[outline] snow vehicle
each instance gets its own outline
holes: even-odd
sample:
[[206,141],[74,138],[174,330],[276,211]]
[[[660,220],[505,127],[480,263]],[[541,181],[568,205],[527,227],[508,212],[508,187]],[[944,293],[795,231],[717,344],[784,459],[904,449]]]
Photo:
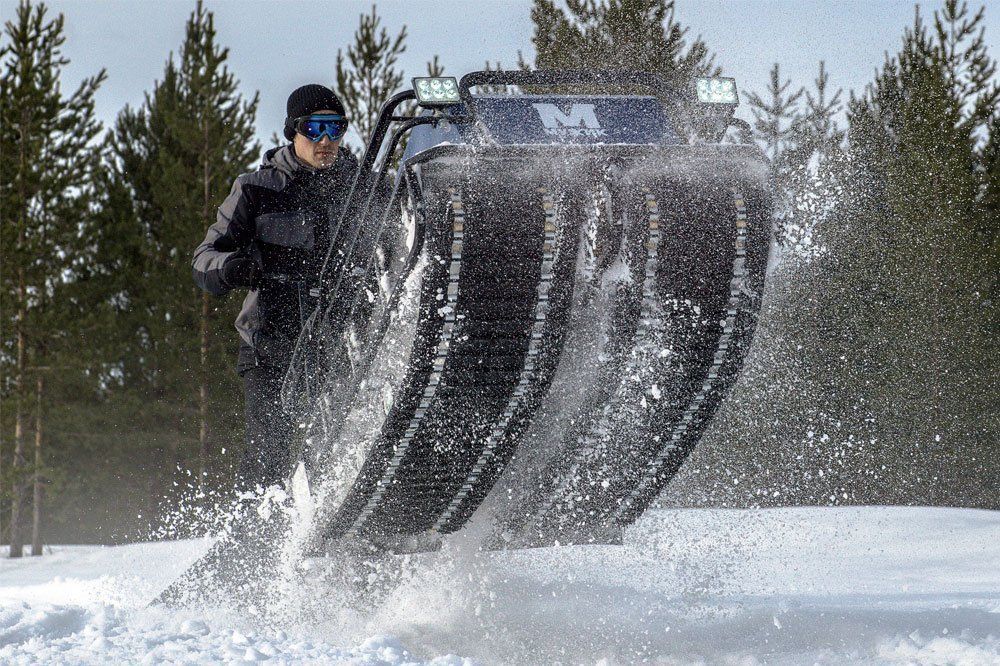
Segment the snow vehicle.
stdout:
[[[362,174],[340,227],[321,282],[321,302],[304,334],[284,391],[289,402],[309,395],[305,459],[316,504],[316,538],[324,543],[357,538],[384,547],[433,543],[435,536],[461,529],[505,474],[503,502],[494,503],[495,547],[608,539],[642,513],[690,452],[739,371],[754,330],[772,233],[766,158],[746,137],[746,124],[733,116],[738,99],[733,79],[703,78],[680,87],[653,73],[579,71],[483,71],[461,77],[420,77],[385,104],[362,162]],[[381,196],[398,143],[409,133],[391,195]],[[422,113],[400,114],[401,104],[415,99]],[[472,94],[504,87],[518,86],[517,94]],[[627,94],[587,93],[625,89]]]
[[376,551],[424,550],[465,525],[479,508],[489,518],[487,548],[515,548],[560,543],[610,542],[652,502],[692,449],[741,369],[755,326],[772,235],[767,159],[748,138],[746,123],[733,117],[738,98],[733,79],[705,78],[680,85],[650,73],[583,71],[479,71],[461,77],[422,77],[384,103],[320,278],[319,304],[306,323],[282,391],[286,405],[304,415],[303,459],[311,521],[308,551],[337,550],[360,544]]

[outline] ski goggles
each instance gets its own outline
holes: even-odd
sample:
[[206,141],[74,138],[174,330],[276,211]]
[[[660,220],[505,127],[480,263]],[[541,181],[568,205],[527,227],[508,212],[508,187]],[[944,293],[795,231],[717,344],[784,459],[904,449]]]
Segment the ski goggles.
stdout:
[[332,141],[336,141],[343,137],[347,130],[349,122],[347,118],[338,114],[317,114],[296,118],[293,122],[293,127],[296,132],[306,137],[313,142],[318,142],[326,135]]

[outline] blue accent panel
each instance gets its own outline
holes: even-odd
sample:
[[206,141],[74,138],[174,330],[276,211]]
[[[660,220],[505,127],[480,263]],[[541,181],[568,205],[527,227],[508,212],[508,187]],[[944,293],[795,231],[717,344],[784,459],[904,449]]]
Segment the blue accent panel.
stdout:
[[477,115],[497,142],[503,144],[647,144],[680,143],[680,139],[665,114],[663,105],[654,97],[503,96],[476,98]]

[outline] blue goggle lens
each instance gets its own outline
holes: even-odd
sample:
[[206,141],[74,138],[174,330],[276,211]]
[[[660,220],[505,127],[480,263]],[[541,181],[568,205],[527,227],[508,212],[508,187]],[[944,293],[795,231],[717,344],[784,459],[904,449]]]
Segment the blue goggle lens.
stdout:
[[348,127],[348,120],[342,116],[336,115],[314,115],[300,118],[296,120],[295,127],[296,132],[305,136],[313,142],[319,142],[325,134],[333,142],[343,137]]

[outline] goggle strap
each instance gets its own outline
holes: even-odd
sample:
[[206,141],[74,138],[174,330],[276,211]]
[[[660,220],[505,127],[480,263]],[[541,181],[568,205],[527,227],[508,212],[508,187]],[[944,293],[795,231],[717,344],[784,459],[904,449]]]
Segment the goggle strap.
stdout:
[[311,120],[323,122],[348,122],[348,117],[338,114],[310,114],[312,115],[303,116],[289,120],[294,126]]

